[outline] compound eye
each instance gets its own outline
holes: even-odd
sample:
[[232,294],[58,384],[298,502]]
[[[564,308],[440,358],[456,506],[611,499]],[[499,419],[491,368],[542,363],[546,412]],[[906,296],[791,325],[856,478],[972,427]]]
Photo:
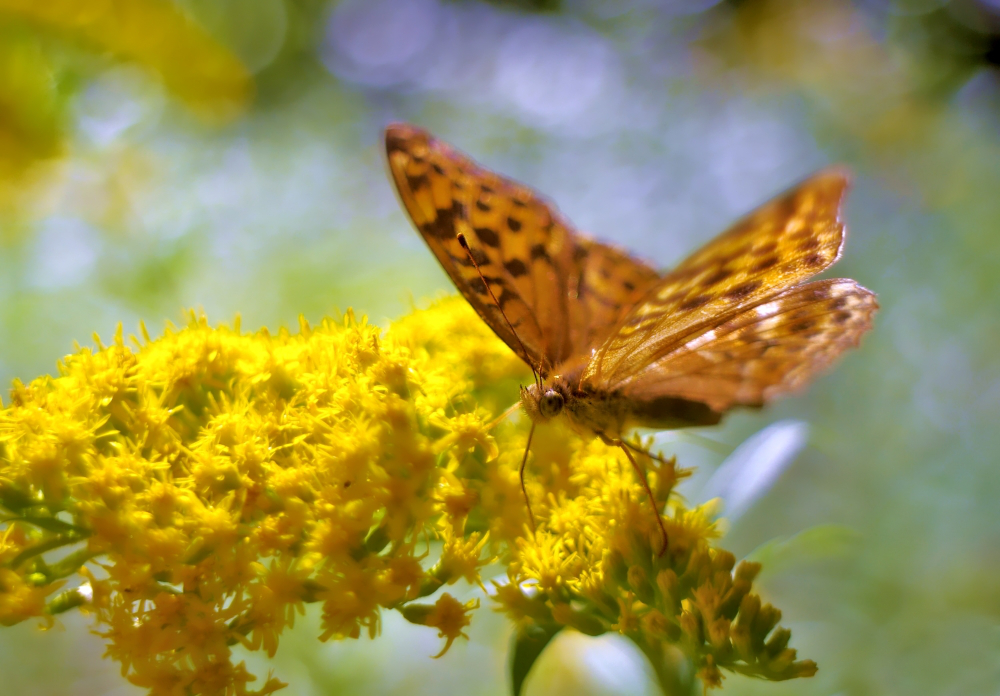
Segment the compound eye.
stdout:
[[547,418],[552,418],[560,413],[564,404],[564,398],[560,393],[551,389],[545,392],[540,400],[539,409],[541,415]]

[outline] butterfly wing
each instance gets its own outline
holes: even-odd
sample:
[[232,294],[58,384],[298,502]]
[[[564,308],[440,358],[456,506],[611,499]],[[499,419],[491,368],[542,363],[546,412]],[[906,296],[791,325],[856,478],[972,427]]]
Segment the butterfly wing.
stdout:
[[845,238],[840,208],[848,183],[844,173],[830,169],[811,178],[751,214],[668,273],[619,324],[586,367],[580,383],[595,391],[616,391],[640,404],[672,398],[703,403],[720,413],[734,405],[759,405],[778,394],[796,389],[867,332],[877,305],[874,294],[848,279],[796,285],[838,260]]
[[579,235],[574,254],[574,263],[570,278],[570,336],[574,355],[589,357],[591,349],[601,345],[624,317],[661,277],[649,266],[616,247],[599,243]]
[[[487,324],[516,353],[544,377],[570,357],[594,345],[595,336],[603,339],[621,318],[625,308],[630,308],[658,277],[654,270],[617,250],[579,236],[548,202],[529,188],[491,172],[419,128],[401,123],[387,127],[385,137],[389,168],[404,208],[453,282]],[[466,252],[457,239],[462,233],[471,251]],[[503,314],[515,329],[515,336]]]
[[761,304],[742,310],[719,325],[694,337],[661,360],[644,366],[616,387],[635,404],[652,403],[665,397],[705,403],[715,412],[721,413],[735,405],[759,406],[780,394],[795,391],[828,366],[844,351],[857,345],[861,336],[871,328],[872,317],[878,306],[875,295],[852,280],[837,279],[807,283],[787,290]]
[[645,367],[663,360],[691,339],[747,308],[755,305],[827,268],[839,258],[845,237],[840,208],[848,183],[844,172],[827,169],[756,210],[695,253],[668,274],[627,314],[600,348],[585,370],[582,381],[606,389],[628,380]]

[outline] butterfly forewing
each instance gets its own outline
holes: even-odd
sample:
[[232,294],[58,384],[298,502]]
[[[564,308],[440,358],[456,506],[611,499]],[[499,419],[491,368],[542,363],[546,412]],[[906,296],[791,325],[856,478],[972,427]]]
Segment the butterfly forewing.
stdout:
[[792,288],[762,303],[739,312],[726,321],[697,335],[663,359],[640,368],[619,386],[624,395],[639,402],[672,397],[705,403],[720,414],[735,405],[759,406],[779,394],[796,390],[825,368],[844,350],[857,345],[860,338],[871,326],[871,319],[878,306],[874,294],[851,280],[837,279],[809,283]]
[[[481,186],[494,191],[497,177],[467,161],[444,144],[436,141],[419,129],[403,125],[388,127],[385,136],[387,161],[400,198],[407,212],[429,246],[459,290],[493,330],[527,363],[538,366],[543,358],[546,327],[542,316],[526,303],[534,298],[503,293],[503,285],[509,284],[509,272],[483,249],[478,237],[474,237],[470,219],[471,210],[482,195]],[[504,303],[518,333],[516,337],[504,322],[468,254],[458,242],[458,233],[465,234],[473,254],[498,297]]]
[[664,360],[695,335],[725,321],[729,317],[808,278],[831,265],[840,256],[845,230],[839,211],[849,181],[843,172],[834,168],[814,176],[788,192],[767,203],[686,259],[675,269],[666,275],[622,321],[615,332],[599,349],[584,374],[583,381],[595,388],[611,388],[632,378],[648,366]]
[[[386,149],[390,170],[404,207],[453,282],[491,328],[524,360],[544,376],[576,354],[582,354],[607,336],[622,317],[659,276],[652,268],[616,249],[590,240],[576,233],[549,203],[527,187],[495,174],[420,129],[406,125],[391,125],[386,131]],[[461,233],[465,238],[491,293],[456,237]],[[501,314],[501,309],[517,333],[516,338]]]

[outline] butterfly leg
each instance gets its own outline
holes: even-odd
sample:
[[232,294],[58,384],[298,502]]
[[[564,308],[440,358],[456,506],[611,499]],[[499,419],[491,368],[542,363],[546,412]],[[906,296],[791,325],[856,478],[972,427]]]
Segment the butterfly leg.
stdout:
[[525,483],[525,469],[529,451],[536,424],[532,423],[529,433],[521,465],[519,471],[521,489],[527,509],[532,532],[536,532],[536,526],[531,507],[530,500],[527,493]]
[[646,456],[662,464],[669,465],[673,464],[673,460],[665,458],[662,454],[655,454],[648,450],[625,440],[622,440],[614,443],[631,449],[636,452]]
[[614,440],[613,443],[619,446],[626,455],[630,462],[636,474],[640,480],[653,507],[663,538],[663,543],[659,555],[662,556],[666,551],[668,547],[668,535],[666,530],[655,499],[644,472],[641,469],[629,449],[629,445],[624,440]]
[[520,401],[518,401],[513,404],[500,415],[486,426],[486,430],[489,432],[518,409],[521,405]]

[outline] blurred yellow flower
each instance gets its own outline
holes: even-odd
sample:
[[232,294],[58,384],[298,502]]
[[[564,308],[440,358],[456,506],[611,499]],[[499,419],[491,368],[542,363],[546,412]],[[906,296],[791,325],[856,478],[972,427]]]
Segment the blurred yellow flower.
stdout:
[[0,22],[7,24],[17,23],[103,53],[140,64],[157,73],[172,92],[205,115],[214,118],[227,118],[243,107],[251,92],[250,74],[232,53],[217,42],[183,13],[177,4],[166,0],[132,0],[113,2],[102,0],[48,0],[44,2],[29,0],[0,0]]
[[468,613],[479,607],[480,602],[477,598],[463,604],[448,593],[443,593],[433,605],[419,604],[410,605],[403,610],[404,616],[413,623],[439,629],[439,637],[446,638],[446,643],[440,652],[432,657],[436,659],[443,656],[457,637],[467,637],[462,630],[472,622]]
[[59,375],[16,384],[0,417],[0,625],[80,608],[89,613],[128,680],[156,694],[268,694],[283,685],[271,676],[253,691],[254,676],[233,659],[232,645],[274,654],[283,632],[310,603],[321,603],[321,639],[378,636],[383,611],[398,610],[410,622],[438,630],[444,654],[470,623],[479,598],[463,602],[439,590],[460,580],[483,589],[481,570],[490,563],[505,563],[509,582],[491,585],[492,602],[518,625],[513,681],[519,687],[547,640],[567,626],[591,635],[617,630],[640,646],[665,684],[676,677],[677,650],[708,687],[721,683],[720,667],[772,680],[811,675],[814,663],[797,661],[786,631],[774,629],[780,614],[749,591],[759,565],[742,563],[711,545],[717,533],[704,509],[687,510],[669,494],[682,472],[670,460],[645,462],[657,501],[669,505],[670,548],[662,558],[654,512],[616,450],[556,427],[540,430],[529,464],[529,493],[538,513],[538,531],[530,534],[517,474],[526,434],[523,419],[492,420],[514,397],[527,369],[475,316],[465,301],[454,297],[407,316],[384,332],[351,315],[313,327],[301,320],[298,331],[244,333],[192,314],[186,327],[128,342],[119,331],[110,345],[79,349],[60,364]]
[[[113,2],[102,0],[0,0],[0,212],[21,212],[42,202],[58,169],[52,165],[70,149],[67,106],[90,73],[110,59],[138,65],[163,82],[166,88],[205,120],[215,123],[228,121],[241,113],[253,94],[252,76],[237,57],[189,18],[176,3],[165,0],[129,0]],[[135,166],[134,157],[123,156],[123,167]]]

